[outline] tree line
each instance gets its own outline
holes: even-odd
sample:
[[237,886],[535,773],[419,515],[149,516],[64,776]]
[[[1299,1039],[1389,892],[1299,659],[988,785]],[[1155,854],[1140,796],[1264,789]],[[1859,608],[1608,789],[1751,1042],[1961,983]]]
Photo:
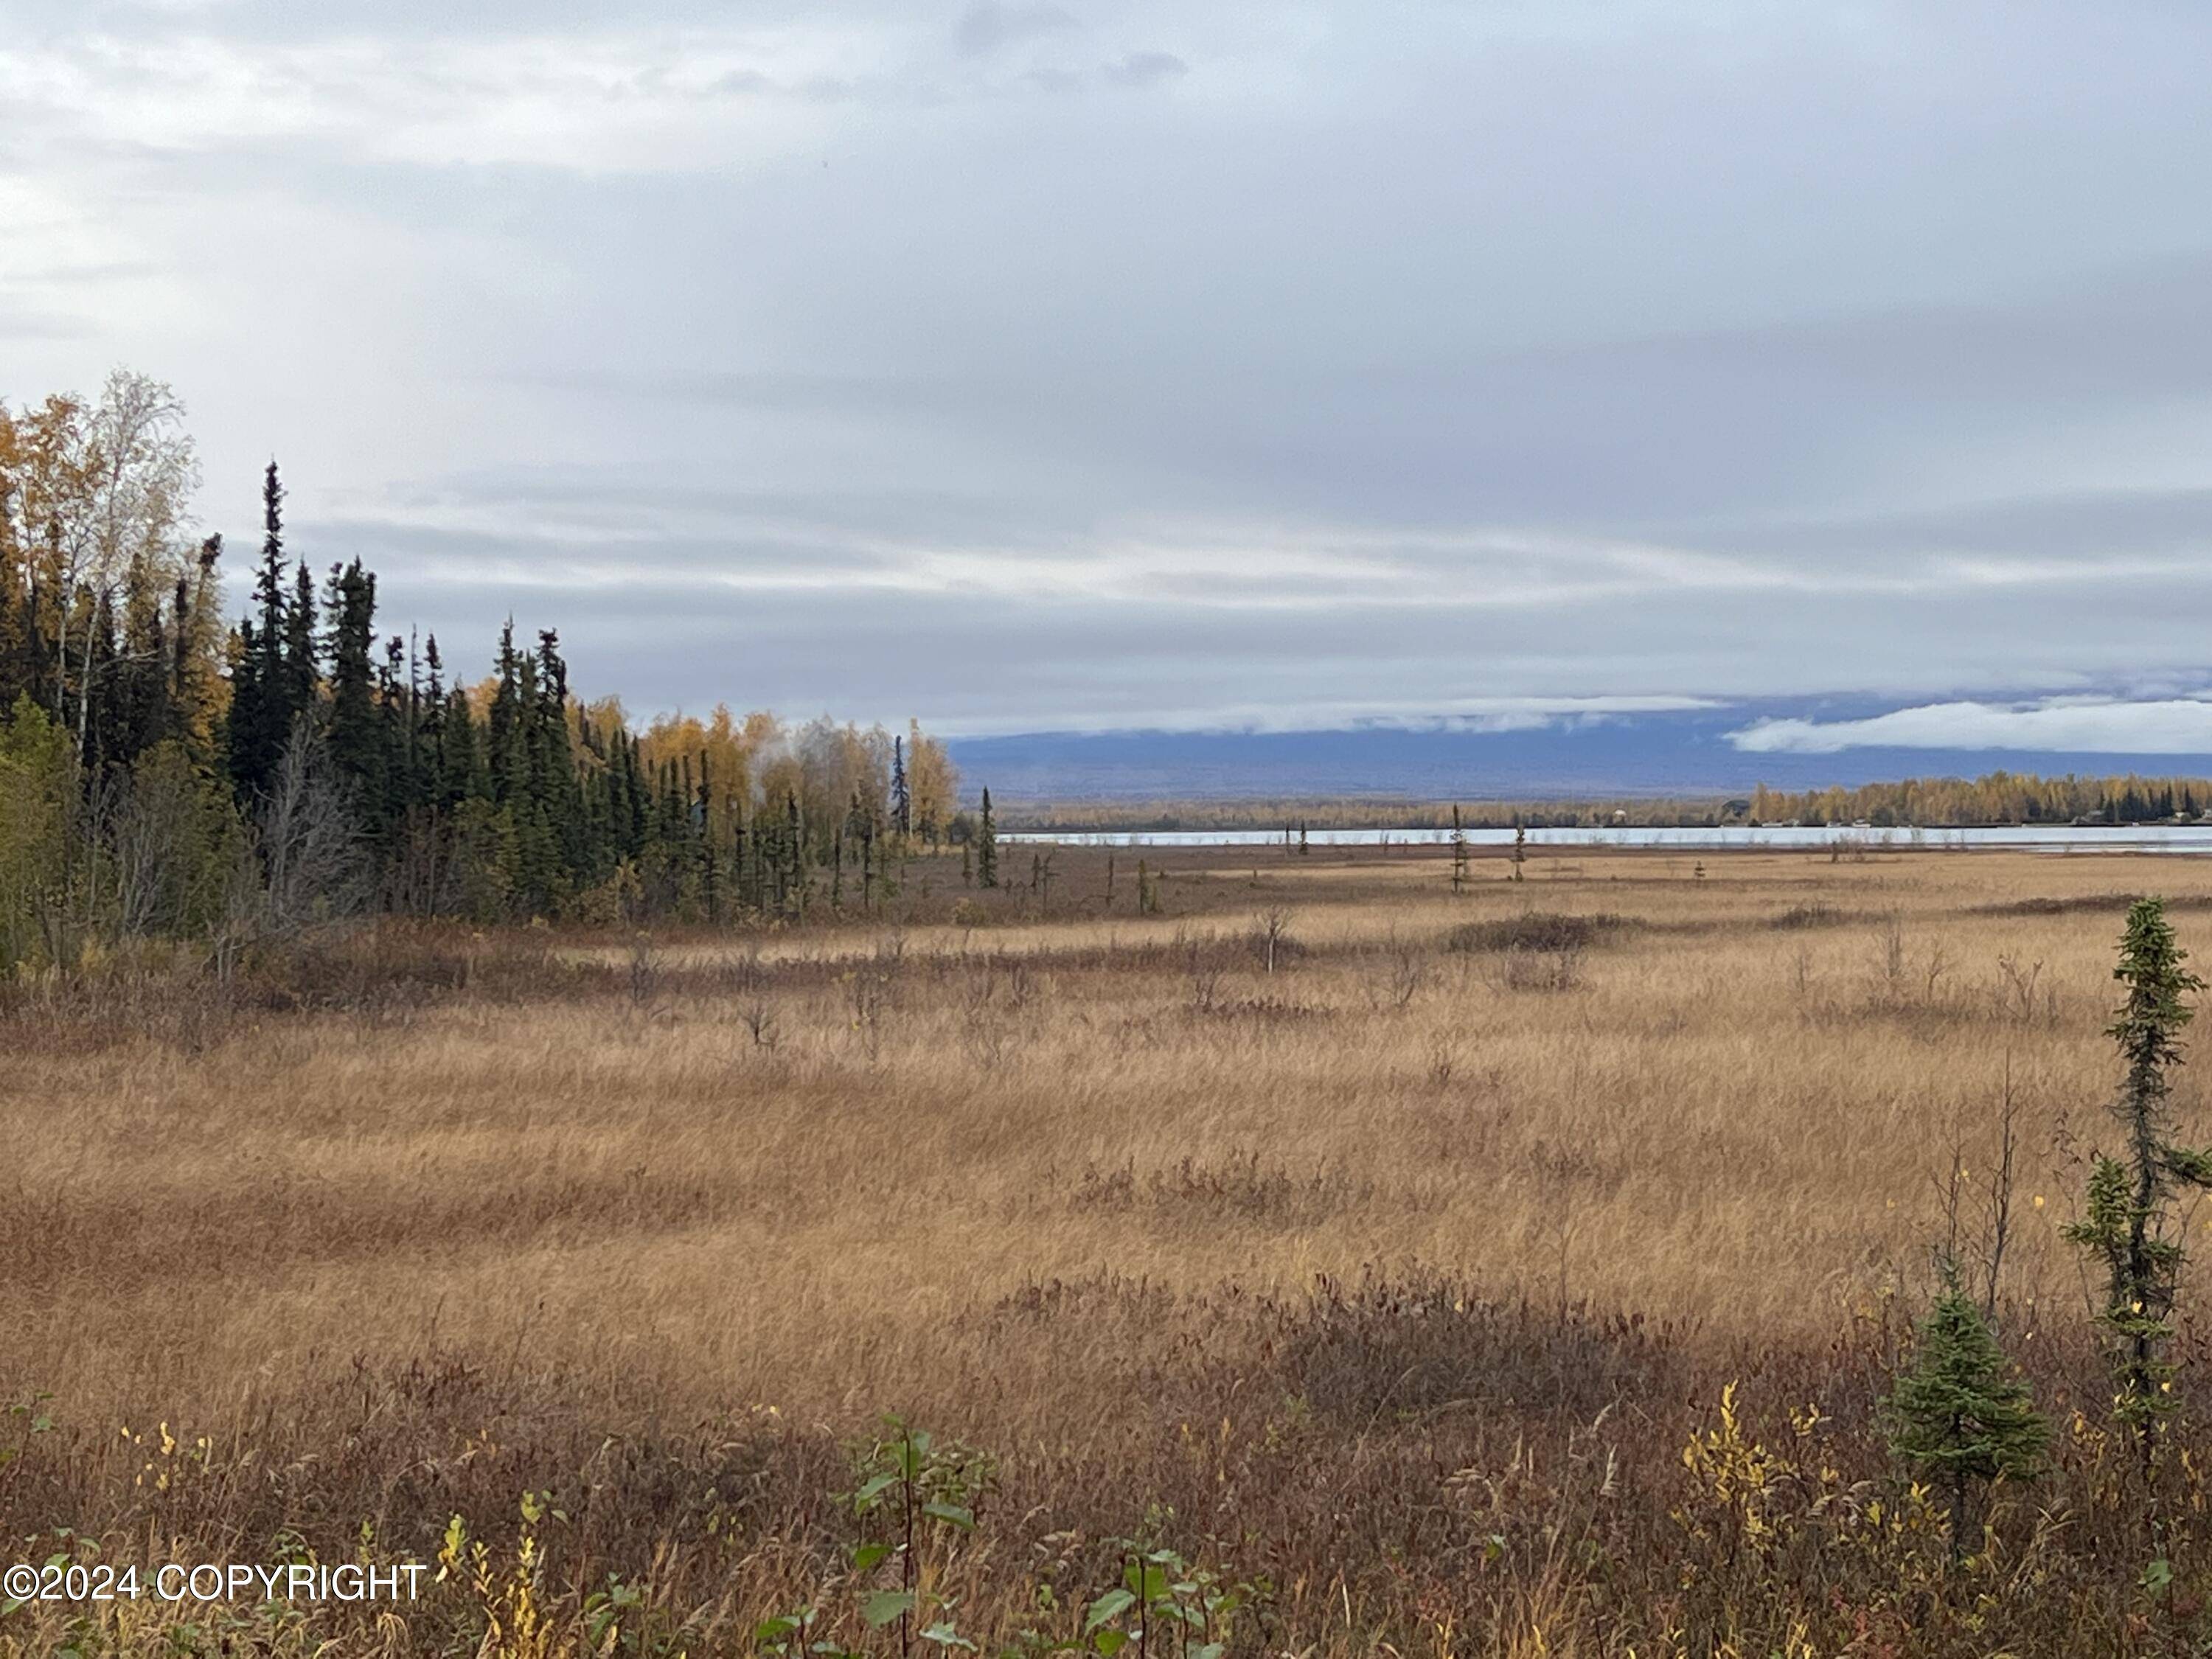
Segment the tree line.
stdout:
[[1454,801],[1358,796],[1283,796],[1144,799],[1024,799],[1006,820],[1009,830],[1036,833],[1164,834],[1179,831],[1273,830],[1440,830],[1451,828],[1456,812],[1464,829],[1548,829],[1607,826],[1708,828],[1742,822],[1748,799],[1714,797],[1518,798],[1480,797]]
[[1749,817],[1756,823],[1940,827],[2034,823],[2141,823],[2199,818],[2212,811],[2212,780],[2190,777],[2147,777],[2137,775],[2046,777],[1999,770],[1972,780],[1952,778],[1916,779],[1791,793],[1758,786],[1749,803]]
[[[1714,827],[1743,823],[1953,827],[2029,823],[2141,823],[2197,818],[2212,811],[2212,778],[2135,775],[2047,777],[2000,770],[1975,778],[1925,778],[1790,792],[1761,784],[1743,796],[1478,799],[1463,804],[1462,822],[1466,828]],[[1187,800],[1029,800],[1009,826],[1024,831],[1161,833],[1179,830],[1297,828],[1434,830],[1450,828],[1455,805],[1449,801],[1331,797],[1285,797]]]
[[30,961],[70,964],[103,940],[158,936],[209,936],[228,948],[325,918],[370,911],[495,921],[793,918],[820,908],[875,908],[896,891],[913,856],[973,834],[945,747],[911,721],[903,733],[820,720],[793,728],[768,714],[669,716],[635,727],[617,698],[578,698],[555,629],[520,636],[508,620],[489,676],[470,684],[442,657],[436,639],[384,630],[375,574],[357,557],[316,571],[287,544],[283,475],[273,460],[264,476],[260,550],[243,616],[223,612],[221,538],[189,529],[198,462],[176,397],[158,381],[118,370],[96,399],[60,394],[15,410],[0,403],[0,974]]

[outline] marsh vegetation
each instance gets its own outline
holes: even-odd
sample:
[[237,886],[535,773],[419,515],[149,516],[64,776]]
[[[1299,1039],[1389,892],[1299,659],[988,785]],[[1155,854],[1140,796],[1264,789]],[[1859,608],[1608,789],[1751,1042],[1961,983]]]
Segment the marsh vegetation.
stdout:
[[[1416,855],[1172,854],[1107,906],[1109,854],[1062,850],[1049,892],[935,883],[936,899],[797,927],[578,930],[350,924],[211,979],[195,959],[150,951],[6,987],[0,1103],[13,1165],[0,1219],[8,1419],[0,1519],[26,1558],[417,1559],[444,1568],[419,1604],[368,1608],[17,1607],[0,1625],[21,1650],[507,1654],[1085,1650],[1395,1655],[2195,1651],[2208,1586],[2204,1340],[2183,1284],[2168,1361],[2182,1406],[2142,1462],[2100,1349],[2106,1283],[2063,1235],[2115,1132],[2114,951],[2133,894],[2156,880],[2185,946],[2212,924],[2212,880],[2181,861],[1966,854],[1663,855],[1478,856],[1460,894],[1437,848]],[[1939,1482],[1896,1455],[1883,1409],[1944,1286],[1931,1245],[1945,1245],[2053,1431],[2047,1451],[1954,1512]],[[2169,1105],[2186,1125],[2200,1096],[2184,1068]]]

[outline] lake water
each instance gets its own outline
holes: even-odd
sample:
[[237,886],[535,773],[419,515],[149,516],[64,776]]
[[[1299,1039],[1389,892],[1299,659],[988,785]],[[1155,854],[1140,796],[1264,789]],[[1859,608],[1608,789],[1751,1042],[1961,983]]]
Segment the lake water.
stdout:
[[[2112,850],[2199,854],[2212,854],[2212,823],[2108,826],[2035,825],[1933,829],[1878,829],[1838,826],[1568,827],[1528,830],[1528,844],[1536,847],[1597,847],[1698,849],[1824,849],[1838,843],[1880,849],[2009,848],[2058,852]],[[1009,833],[1001,841],[1116,848],[1281,847],[1282,830],[1209,830]],[[1452,831],[1445,830],[1312,830],[1307,838],[1313,847],[1431,846],[1449,843]],[[1471,847],[1511,845],[1512,829],[1469,828],[1464,832]]]

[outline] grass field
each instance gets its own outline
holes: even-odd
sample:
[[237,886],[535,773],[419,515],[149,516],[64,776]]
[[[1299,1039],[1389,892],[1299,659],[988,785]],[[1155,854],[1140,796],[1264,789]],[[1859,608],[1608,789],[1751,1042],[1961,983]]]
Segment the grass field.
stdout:
[[[884,1412],[991,1454],[975,1529],[924,1522],[909,1646],[1079,1640],[1085,1607],[1150,1548],[1252,1588],[1225,1621],[1231,1653],[1776,1653],[2198,1651],[2208,1437],[2185,1424],[2153,1534],[2106,1419],[2081,1268],[2059,1238],[2113,1091],[2112,951],[2130,894],[2165,893],[2185,944],[2212,949],[2212,875],[2191,860],[2112,856],[1583,854],[1477,863],[1456,896],[1442,849],[1291,857],[1273,849],[1170,854],[1161,915],[1134,915],[1130,854],[1106,913],[1103,854],[1060,853],[1051,889],[935,898],[910,917],[653,939],[368,933],[222,998],[150,972],[18,996],[0,1028],[9,1182],[0,1224],[6,1398],[52,1397],[9,1420],[0,1517],[29,1560],[97,1543],[112,1560],[436,1559],[455,1514],[474,1540],[413,1605],[298,1609],[28,1606],[0,1618],[19,1650],[301,1651],[335,1634],[345,1652],[752,1652],[783,1644],[896,1653],[902,1627],[868,1626],[865,1597],[901,1581],[849,1550],[902,1522],[839,1504]],[[2061,1432],[2055,1470],[1997,1495],[1988,1551],[1947,1573],[1938,1516],[1885,1456],[1873,1407],[1926,1293],[1952,1168],[1976,1232],[2008,1098],[2018,1131],[2000,1324]],[[2212,1394],[2185,1329],[2184,1387]],[[761,1620],[818,1607],[803,1639]]]

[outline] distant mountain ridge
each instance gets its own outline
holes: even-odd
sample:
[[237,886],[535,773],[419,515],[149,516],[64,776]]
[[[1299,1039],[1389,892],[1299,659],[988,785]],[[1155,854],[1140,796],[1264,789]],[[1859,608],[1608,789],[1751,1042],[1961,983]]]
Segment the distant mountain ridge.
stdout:
[[1727,736],[1763,718],[1854,719],[1885,711],[1891,704],[1825,699],[1588,719],[1506,732],[1377,726],[1335,731],[1049,732],[950,739],[967,795],[985,784],[1002,801],[1229,799],[1302,796],[1481,800],[1617,797],[1745,796],[1758,784],[1793,791],[1918,777],[1974,777],[1998,770],[2051,775],[2135,773],[2150,776],[2212,774],[2212,754],[2159,754],[1863,746],[1828,753],[1741,750]]

